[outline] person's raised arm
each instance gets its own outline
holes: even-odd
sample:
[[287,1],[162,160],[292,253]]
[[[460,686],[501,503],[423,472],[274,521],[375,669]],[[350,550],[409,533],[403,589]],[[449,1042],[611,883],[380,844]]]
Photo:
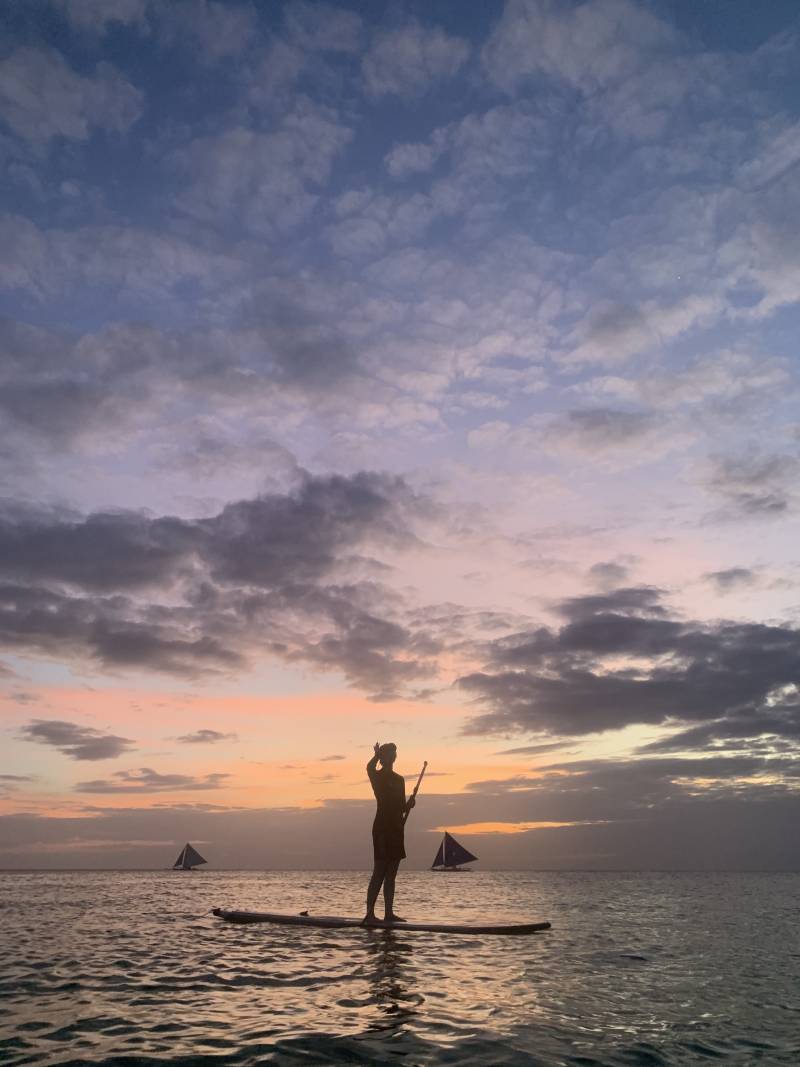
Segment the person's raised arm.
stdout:
[[374,754],[367,764],[366,769],[371,782],[374,781],[374,777],[377,773],[377,764],[379,760],[380,745],[377,741],[374,746]]

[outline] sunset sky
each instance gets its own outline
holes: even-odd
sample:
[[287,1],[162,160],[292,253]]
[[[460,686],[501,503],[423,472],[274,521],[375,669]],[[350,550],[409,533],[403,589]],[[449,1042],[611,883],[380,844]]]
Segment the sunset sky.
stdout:
[[217,867],[368,867],[373,800],[364,768],[375,741],[395,741],[409,789],[426,758],[430,769],[407,829],[409,866],[428,866],[447,828],[491,868],[798,868],[800,744],[800,372],[800,11],[795,0],[518,0],[318,3],[313,0],[5,0],[0,38],[0,473],[0,867],[165,867],[188,839]]

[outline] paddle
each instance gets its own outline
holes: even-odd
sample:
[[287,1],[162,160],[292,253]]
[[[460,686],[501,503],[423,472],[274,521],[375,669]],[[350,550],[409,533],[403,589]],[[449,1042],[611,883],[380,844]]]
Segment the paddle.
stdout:
[[[410,799],[415,799],[427,766],[427,761],[424,761],[423,766],[416,784],[412,793]],[[403,824],[405,824],[410,813],[411,808],[404,813]]]

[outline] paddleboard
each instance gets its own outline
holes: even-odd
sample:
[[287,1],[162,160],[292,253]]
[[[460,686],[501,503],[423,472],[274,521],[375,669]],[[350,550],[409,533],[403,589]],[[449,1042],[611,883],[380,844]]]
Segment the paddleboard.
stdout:
[[276,924],[334,929],[345,928],[368,929],[389,929],[418,932],[477,935],[526,935],[549,929],[551,924],[547,922],[516,924],[493,923],[487,924],[467,924],[404,922],[365,927],[359,918],[258,912],[215,908],[212,913],[225,921],[242,924],[266,922]]

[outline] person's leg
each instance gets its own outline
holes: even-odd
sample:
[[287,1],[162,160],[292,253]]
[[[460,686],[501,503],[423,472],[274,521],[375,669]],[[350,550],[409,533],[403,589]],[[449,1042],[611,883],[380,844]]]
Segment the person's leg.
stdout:
[[387,863],[383,884],[383,891],[385,910],[385,921],[404,921],[394,913],[393,904],[394,904],[395,884],[396,876],[398,871],[400,860],[394,860]]
[[387,874],[387,865],[386,861],[380,860],[376,860],[370,881],[368,886],[365,922],[373,922],[377,921],[375,914],[375,906],[379,892]]

